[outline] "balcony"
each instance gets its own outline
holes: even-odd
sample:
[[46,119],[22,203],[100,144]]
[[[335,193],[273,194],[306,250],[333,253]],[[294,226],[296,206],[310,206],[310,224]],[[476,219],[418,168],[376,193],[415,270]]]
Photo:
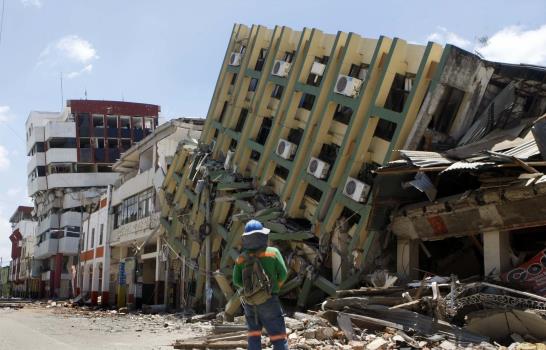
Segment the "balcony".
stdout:
[[51,122],[45,125],[45,140],[48,140],[52,138],[65,138],[69,137],[76,138],[76,126],[75,122]]
[[58,229],[59,227],[59,215],[57,214],[51,214],[50,216],[38,223],[38,225],[36,231],[38,235],[51,229]]
[[112,234],[110,240],[111,245],[116,245],[137,240],[143,240],[149,235],[157,228],[159,227],[159,222],[160,212],[157,212],[152,214],[152,215],[142,219],[123,225],[112,231]]
[[79,251],[79,237],[66,237],[66,236],[58,240],[58,252],[63,254],[70,255],[77,255]]
[[151,168],[133,177],[126,181],[113,192],[112,199],[112,205],[116,205],[121,203],[125,199],[143,191],[153,186],[153,180],[155,176],[155,172],[153,168]]
[[119,174],[115,173],[64,173],[62,174],[52,174],[47,177],[48,181],[49,188],[83,187],[104,187],[114,183],[117,179]]
[[48,238],[42,242],[38,245],[36,246],[35,251],[35,258],[38,259],[44,259],[54,255],[58,252],[59,240],[57,239]]
[[37,166],[46,166],[45,159],[46,154],[42,152],[39,152],[30,157],[27,163],[27,174],[30,174],[36,167]]
[[67,162],[73,163],[77,162],[77,148],[52,148],[47,150],[45,159],[47,160],[48,164],[53,163],[69,163]]
[[60,227],[64,228],[65,227],[69,226],[76,227],[81,227],[81,213],[74,211],[69,211],[62,214],[61,213],[60,222]]
[[27,139],[27,154],[28,154],[36,142],[43,142],[45,141],[44,134],[44,127],[33,127],[32,129],[32,133]]
[[32,180],[27,183],[28,193],[29,196],[31,196],[37,192],[42,191],[47,189],[47,185],[46,178],[45,176],[41,177],[38,177]]

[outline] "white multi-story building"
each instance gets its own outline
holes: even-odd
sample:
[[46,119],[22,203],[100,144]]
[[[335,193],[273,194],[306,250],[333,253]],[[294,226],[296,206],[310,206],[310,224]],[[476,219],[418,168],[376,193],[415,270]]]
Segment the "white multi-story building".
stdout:
[[82,251],[80,255],[80,274],[79,287],[84,295],[88,295],[95,305],[100,298],[102,305],[111,304],[117,299],[122,305],[126,302],[134,304],[158,304],[158,296],[162,301],[164,286],[164,268],[160,261],[160,252],[161,246],[159,217],[161,210],[157,193],[161,188],[167,170],[180,142],[199,139],[204,119],[182,118],[172,120],[161,125],[151,134],[122,154],[120,158],[112,167],[115,172],[120,175],[119,179],[95,205],[92,213],[82,223]]
[[53,297],[66,297],[75,293],[75,284],[77,259],[79,251],[81,224],[86,215],[84,208],[90,203],[97,200],[105,191],[107,186],[114,183],[119,175],[111,170],[111,165],[118,160],[120,154],[152,132],[157,125],[159,106],[139,103],[108,101],[78,100],[69,100],[65,109],[61,113],[39,112],[31,112],[26,123],[28,162],[27,168],[28,180],[28,192],[34,202],[34,214],[37,219],[35,257],[40,263],[42,287],[43,294]]

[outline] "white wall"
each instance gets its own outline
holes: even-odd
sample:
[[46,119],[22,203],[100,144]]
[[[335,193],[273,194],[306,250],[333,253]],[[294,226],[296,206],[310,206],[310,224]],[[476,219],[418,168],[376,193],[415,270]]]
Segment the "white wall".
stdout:
[[118,176],[118,173],[68,173],[64,174],[54,174],[47,176],[48,184],[48,188],[84,187],[105,187],[115,182]]
[[112,196],[112,206],[115,206],[119,204],[125,199],[131,196],[149,188],[153,186],[153,181],[155,173],[153,168],[139,174],[123,183],[123,184],[114,190]]
[[[83,250],[86,251],[92,249],[94,249],[99,246],[100,235],[100,231],[101,223],[103,226],[103,240],[102,245],[107,245],[104,243],[108,242],[108,208],[104,207],[92,213],[91,214],[88,219],[87,219],[82,222],[83,246]],[[91,244],[92,234],[93,229],[95,230],[95,234],[93,244]]]
[[27,175],[29,175],[36,167],[37,166],[43,166],[46,164],[45,161],[45,154],[44,152],[41,152],[34,154],[34,156],[29,157],[27,164]]
[[59,162],[69,162],[73,163],[77,162],[77,148],[53,148],[47,150],[45,158],[48,164]]
[[75,122],[66,122],[52,121],[47,123],[45,127],[45,140],[48,140],[52,138],[59,138],[76,137],[76,129]]

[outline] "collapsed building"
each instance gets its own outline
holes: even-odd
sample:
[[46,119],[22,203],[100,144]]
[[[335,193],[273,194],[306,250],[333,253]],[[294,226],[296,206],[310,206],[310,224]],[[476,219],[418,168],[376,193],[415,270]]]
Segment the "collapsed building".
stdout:
[[[537,203],[541,180],[537,167],[545,165],[529,131],[534,121],[546,111],[544,68],[491,62],[451,45],[441,46],[431,42],[425,46],[412,44],[400,38],[366,38],[353,33],[326,34],[316,29],[293,30],[286,27],[247,26],[236,24],[231,35],[199,143],[181,143],[166,176],[161,194],[162,208],[161,218],[171,259],[181,262],[170,272],[180,275],[180,299],[184,306],[203,307],[208,311],[225,306],[226,315],[236,314],[240,301],[230,282],[232,264],[238,255],[243,224],[251,217],[262,221],[272,231],[270,240],[282,250],[290,272],[280,294],[303,307],[360,284],[368,273],[378,269],[397,269],[402,278],[419,276],[419,248],[431,255],[423,240],[466,235],[474,247],[481,245],[486,263],[495,265],[504,251],[488,259],[492,245],[506,246],[506,237],[482,232],[481,228],[494,228],[481,222],[496,219],[512,226],[507,213],[483,202],[489,189],[466,196],[481,187],[477,170],[488,172],[490,188],[506,176],[490,171],[492,167],[529,173],[509,175],[534,182],[512,197],[534,197],[525,206]],[[499,200],[510,211],[508,199],[497,193],[490,200]],[[439,173],[449,167],[458,178],[441,177]],[[485,150],[491,151],[481,158],[468,159]],[[461,219],[468,229],[454,225]],[[504,263],[493,273],[505,272]],[[536,165],[525,161],[541,158]],[[475,235],[483,234],[483,244]],[[536,217],[544,213],[537,207]],[[439,177],[428,178],[433,171]],[[465,217],[464,211],[475,213]],[[445,197],[441,204],[434,202]]]

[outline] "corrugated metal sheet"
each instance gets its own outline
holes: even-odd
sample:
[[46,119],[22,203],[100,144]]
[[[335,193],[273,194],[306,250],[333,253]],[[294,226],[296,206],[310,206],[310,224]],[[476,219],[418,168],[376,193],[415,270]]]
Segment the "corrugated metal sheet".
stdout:
[[454,160],[451,160],[443,156],[442,154],[435,152],[415,151],[401,150],[400,152],[401,156],[409,160],[414,165],[418,167],[428,167],[444,165],[452,164]]
[[538,155],[540,152],[537,145],[534,138],[525,142],[518,146],[503,152],[497,152],[507,156],[515,157],[519,159],[525,160],[535,155]]
[[440,173],[440,174],[452,171],[469,171],[478,170],[486,168],[495,167],[497,163],[491,162],[471,162],[462,161],[451,164],[448,168],[447,168]]

